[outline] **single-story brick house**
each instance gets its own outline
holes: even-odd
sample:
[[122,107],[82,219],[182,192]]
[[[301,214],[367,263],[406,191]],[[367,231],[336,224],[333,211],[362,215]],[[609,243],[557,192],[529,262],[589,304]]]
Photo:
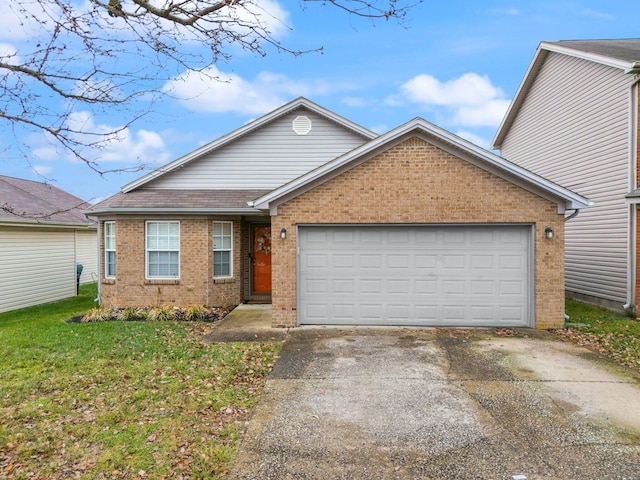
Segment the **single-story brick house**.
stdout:
[[564,323],[564,212],[587,207],[588,200],[417,117],[380,136],[304,98],[300,98],[123,187],[121,192],[95,206],[91,214],[99,218],[101,246],[101,300],[104,306],[150,305],[233,304],[250,301],[272,302],[273,327],[291,327],[304,324],[492,326],[559,327]]

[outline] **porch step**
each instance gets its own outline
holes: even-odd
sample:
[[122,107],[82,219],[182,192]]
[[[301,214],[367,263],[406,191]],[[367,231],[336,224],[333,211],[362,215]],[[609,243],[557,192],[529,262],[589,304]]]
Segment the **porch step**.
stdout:
[[271,304],[271,295],[259,295],[261,296],[253,295],[255,296],[251,296],[249,300],[244,303],[251,304]]

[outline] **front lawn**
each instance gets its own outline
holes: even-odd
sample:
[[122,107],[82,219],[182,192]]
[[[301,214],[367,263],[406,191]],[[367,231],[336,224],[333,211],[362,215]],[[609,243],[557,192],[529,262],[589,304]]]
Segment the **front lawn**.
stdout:
[[0,478],[99,479],[223,478],[234,460],[240,436],[281,344],[275,343],[204,344],[200,339],[212,326],[201,322],[130,322],[66,323],[69,319],[94,307],[95,287],[85,286],[78,297],[53,304],[0,314]]
[[566,303],[566,312],[569,316],[567,329],[555,331],[563,337],[612,358],[621,364],[640,371],[640,321],[615,312],[568,299]]

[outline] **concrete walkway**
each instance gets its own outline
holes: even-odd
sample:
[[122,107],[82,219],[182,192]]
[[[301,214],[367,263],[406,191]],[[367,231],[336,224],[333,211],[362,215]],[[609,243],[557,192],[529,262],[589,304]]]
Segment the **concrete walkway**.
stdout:
[[277,329],[271,327],[271,304],[242,304],[238,306],[223,319],[219,322],[215,324],[213,331],[209,334],[205,336],[205,340],[211,342],[266,341],[272,341],[284,339],[289,329]]
[[515,337],[501,337],[493,329],[461,330],[406,328],[296,328],[289,331],[269,328],[267,306],[246,305],[227,317],[211,335],[212,339],[285,339],[284,346],[255,408],[230,477],[236,480],[261,479],[447,479],[527,480],[538,479],[640,479],[640,376],[574,345],[562,342],[546,332],[520,331]]

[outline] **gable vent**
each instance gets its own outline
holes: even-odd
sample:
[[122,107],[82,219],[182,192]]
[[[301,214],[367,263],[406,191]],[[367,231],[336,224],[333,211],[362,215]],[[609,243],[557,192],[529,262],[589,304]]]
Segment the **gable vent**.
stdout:
[[292,127],[294,132],[298,135],[306,135],[311,131],[312,127],[312,123],[310,119],[306,116],[297,116],[293,121]]

